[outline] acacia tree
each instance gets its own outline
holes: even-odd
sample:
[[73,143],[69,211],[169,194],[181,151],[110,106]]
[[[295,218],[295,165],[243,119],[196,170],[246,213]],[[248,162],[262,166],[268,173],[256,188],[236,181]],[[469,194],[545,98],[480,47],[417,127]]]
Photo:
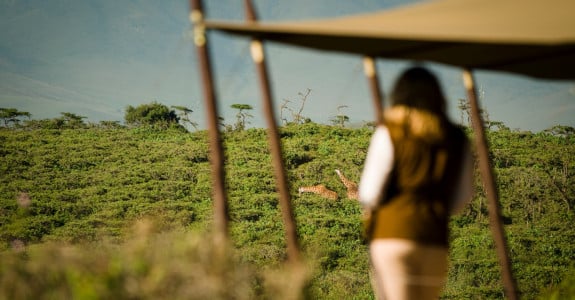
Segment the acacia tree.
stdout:
[[84,116],[80,116],[73,113],[67,112],[61,112],[62,117],[60,118],[63,122],[65,125],[65,127],[73,128],[77,128],[85,126],[83,119],[88,118]]
[[3,122],[3,126],[6,127],[10,127],[10,124],[15,125],[13,126],[18,125],[21,120],[19,119],[22,117],[27,117],[29,120],[31,116],[32,115],[28,112],[18,111],[17,109],[11,108],[0,108],[0,118]]
[[218,126],[222,129],[220,130],[229,131],[233,131],[233,126],[225,123],[225,118],[221,116],[218,116]]
[[36,120],[29,120],[25,122],[25,127],[29,129],[53,129],[57,130],[64,129],[71,129],[86,128],[87,126],[83,119],[87,118],[87,117],[68,112],[60,112],[61,116],[56,118]]
[[343,105],[337,107],[338,113],[338,115],[331,119],[332,124],[342,127],[342,128],[345,127],[345,122],[349,122],[349,118],[346,114],[345,116],[341,111],[342,108],[346,108],[349,106]]
[[180,120],[183,123],[184,127],[186,123],[193,127],[196,130],[198,130],[198,123],[193,121],[190,119],[190,115],[193,111],[193,110],[184,106],[171,106],[171,108],[177,109],[179,113],[178,113]]
[[179,118],[174,110],[172,110],[166,106],[157,102],[153,102],[148,104],[144,104],[134,107],[129,105],[126,109],[125,117],[124,117],[126,124],[135,126],[152,125],[150,126],[170,127],[178,124]]
[[248,110],[252,110],[254,108],[253,107],[247,104],[233,104],[232,103],[231,108],[238,109],[238,113],[236,115],[236,119],[235,130],[244,130],[247,123],[248,125],[249,123],[246,118],[252,118],[253,116],[246,112],[244,111]]

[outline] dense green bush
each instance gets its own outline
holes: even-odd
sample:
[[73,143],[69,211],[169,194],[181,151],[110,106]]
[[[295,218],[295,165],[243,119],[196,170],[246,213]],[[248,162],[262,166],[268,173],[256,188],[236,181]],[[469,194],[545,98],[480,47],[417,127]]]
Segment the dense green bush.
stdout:
[[127,125],[136,126],[140,126],[164,129],[169,128],[176,128],[185,131],[185,128],[179,124],[180,118],[175,111],[163,104],[154,101],[147,104],[142,104],[135,107],[130,105],[126,107],[124,119]]
[[[99,126],[60,130],[0,128],[0,299],[95,298],[251,299],[290,298],[295,293],[311,299],[373,299],[369,278],[367,248],[361,237],[359,205],[345,197],[345,189],[333,170],[340,169],[352,180],[358,181],[372,129],[351,129],[306,123],[280,128],[294,211],[305,261],[303,269],[286,269],[285,236],[271,164],[266,130],[257,128],[223,133],[230,214],[230,247],[220,252],[211,243],[210,234],[213,216],[207,133],[145,127],[132,128]],[[505,129],[488,132],[514,272],[523,299],[565,299],[573,296],[575,250],[574,205],[575,139],[568,134],[516,132]],[[449,281],[443,299],[501,299],[503,294],[498,261],[489,229],[486,200],[478,178],[475,199],[461,215],[453,218]],[[338,200],[327,200],[315,195],[297,193],[298,186],[324,184],[341,195]],[[133,224],[146,227],[145,234],[131,229]]]

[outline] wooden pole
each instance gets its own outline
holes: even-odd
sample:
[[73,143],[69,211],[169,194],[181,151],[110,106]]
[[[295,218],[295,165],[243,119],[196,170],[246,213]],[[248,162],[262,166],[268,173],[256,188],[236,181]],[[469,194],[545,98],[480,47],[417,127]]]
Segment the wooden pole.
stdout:
[[473,75],[471,71],[466,69],[463,74],[464,84],[467,90],[471,112],[472,124],[476,142],[477,154],[479,161],[479,166],[485,191],[488,199],[489,216],[492,233],[494,238],[501,267],[502,267],[502,276],[505,292],[508,299],[515,300],[518,298],[517,293],[516,283],[513,276],[510,259],[508,254],[506,238],[501,220],[501,216],[498,191],[497,190],[493,170],[490,163],[488,149],[488,145],[485,134],[482,117],[481,118]]
[[[300,254],[296,223],[292,209],[288,182],[285,170],[284,161],[282,155],[281,142],[279,136],[272,99],[272,95],[267,68],[265,60],[265,54],[261,40],[252,39],[251,50],[252,58],[256,66],[260,83],[264,112],[268,129],[268,139],[272,156],[272,160],[280,199],[280,205],[286,232],[287,247],[288,259],[293,263],[300,263]],[[246,12],[247,20],[251,22],[257,21],[257,17],[253,6],[250,0],[244,0]]]
[[201,0],[190,0],[190,9],[191,7],[190,20],[194,26],[194,42],[197,52],[199,64],[199,70],[202,78],[203,86],[204,100],[208,125],[211,169],[213,183],[214,211],[214,221],[216,242],[226,242],[228,238],[228,225],[229,219],[227,198],[225,180],[225,166],[222,142],[218,122],[218,110],[216,97],[214,87],[211,64],[205,30],[203,23],[203,13]]
[[375,117],[376,125],[383,124],[383,99],[381,89],[380,89],[378,76],[374,58],[367,55],[364,59],[364,71],[367,78],[369,86],[371,91],[373,103],[375,111]]

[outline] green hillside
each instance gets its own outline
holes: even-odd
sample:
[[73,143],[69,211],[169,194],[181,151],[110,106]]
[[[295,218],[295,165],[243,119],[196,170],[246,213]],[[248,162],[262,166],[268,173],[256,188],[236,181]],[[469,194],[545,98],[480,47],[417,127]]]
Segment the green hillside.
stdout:
[[[293,205],[306,266],[305,270],[291,270],[284,263],[286,256],[283,226],[264,129],[229,130],[224,133],[224,142],[230,214],[231,247],[225,250],[215,247],[211,238],[212,222],[211,179],[206,131],[188,133],[177,129],[133,128],[94,126],[78,129],[58,129],[0,128],[0,299],[289,299],[298,296],[311,299],[373,299],[368,272],[367,247],[362,241],[359,204],[346,198],[345,188],[333,170],[340,168],[348,178],[358,181],[372,130],[368,128],[354,129],[308,123],[281,127],[284,157],[291,186]],[[488,132],[513,267],[523,299],[563,299],[575,296],[575,212],[575,135],[555,132],[536,133],[512,131],[503,127]],[[498,261],[489,229],[486,200],[478,179],[474,200],[463,213],[452,220],[451,270],[443,299],[501,299],[503,294]],[[298,194],[298,187],[322,184],[339,193],[339,200],[329,200],[313,194]]]

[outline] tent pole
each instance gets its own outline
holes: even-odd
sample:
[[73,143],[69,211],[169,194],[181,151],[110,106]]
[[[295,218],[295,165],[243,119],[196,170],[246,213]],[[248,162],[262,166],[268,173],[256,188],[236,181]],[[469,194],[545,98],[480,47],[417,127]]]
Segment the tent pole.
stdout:
[[512,300],[518,299],[516,283],[513,276],[511,266],[504,229],[501,220],[501,216],[498,191],[497,190],[492,167],[489,160],[488,145],[480,112],[474,80],[471,70],[465,69],[463,73],[463,79],[468,95],[471,113],[472,124],[476,142],[477,153],[479,161],[479,167],[488,201],[490,224],[497,251],[502,269],[502,277],[506,296]]
[[[289,186],[285,170],[284,161],[282,155],[281,141],[279,136],[272,100],[272,95],[263,46],[261,40],[253,39],[251,45],[251,54],[257,70],[262,94],[263,105],[268,131],[268,140],[272,156],[272,161],[275,173],[280,200],[280,205],[286,232],[287,247],[288,259],[293,263],[300,263],[300,254],[296,223],[293,212],[290,196]],[[257,22],[257,17],[254,8],[250,0],[244,0],[246,12],[247,20],[251,22]]]
[[218,114],[217,101],[214,88],[214,83],[211,64],[203,21],[203,13],[201,0],[190,0],[190,20],[194,26],[194,42],[197,52],[199,64],[199,70],[201,74],[203,83],[204,101],[207,116],[209,137],[211,170],[213,183],[212,184],[214,200],[214,221],[216,242],[219,244],[227,242],[228,236],[228,223],[229,219],[227,197],[225,186],[225,166],[221,136],[218,124]]
[[375,109],[375,117],[376,125],[383,124],[383,100],[378,78],[377,71],[374,58],[370,56],[365,56],[363,61],[364,65],[364,71],[367,78],[368,82],[372,95],[373,104]]

